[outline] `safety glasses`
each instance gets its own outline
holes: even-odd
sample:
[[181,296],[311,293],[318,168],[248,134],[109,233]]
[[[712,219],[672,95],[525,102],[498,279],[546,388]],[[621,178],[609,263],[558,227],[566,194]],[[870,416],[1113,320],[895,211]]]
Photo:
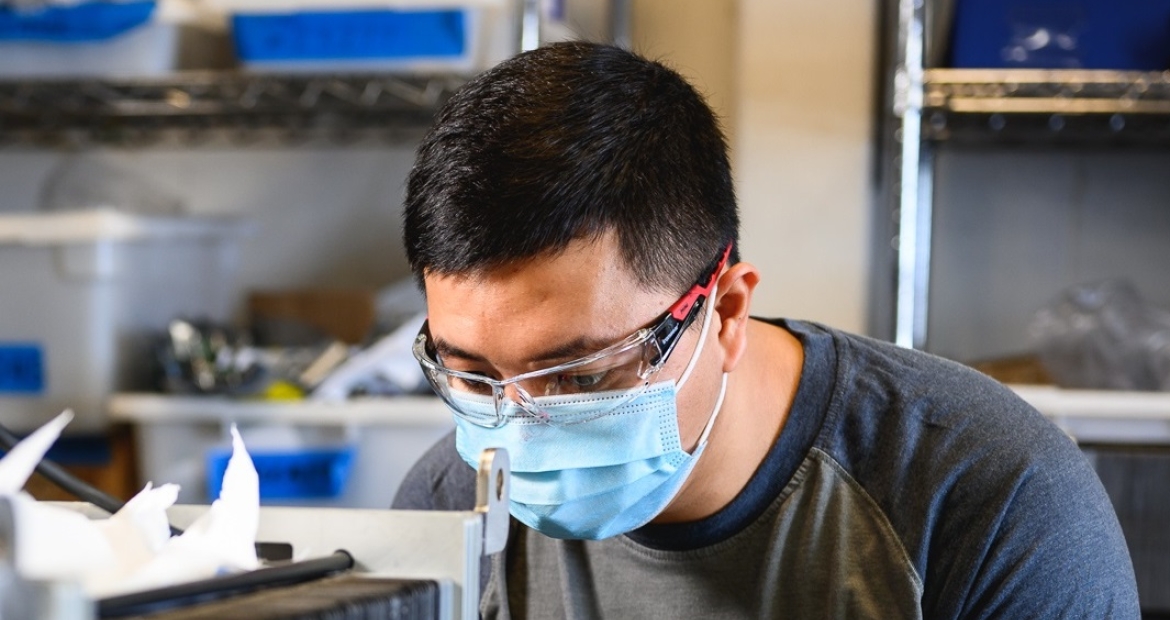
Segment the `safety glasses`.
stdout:
[[[482,375],[443,367],[430,336],[429,323],[424,323],[413,345],[413,352],[431,386],[455,414],[477,425],[494,428],[516,419],[554,424],[577,423],[602,416],[642,393],[666,362],[687,328],[699,314],[730,254],[731,246],[727,245],[714,269],[706,273],[651,326],[640,329],[621,341],[595,353],[555,366],[518,375],[505,380],[496,380]],[[572,399],[579,411],[569,417],[550,415],[544,408]]]

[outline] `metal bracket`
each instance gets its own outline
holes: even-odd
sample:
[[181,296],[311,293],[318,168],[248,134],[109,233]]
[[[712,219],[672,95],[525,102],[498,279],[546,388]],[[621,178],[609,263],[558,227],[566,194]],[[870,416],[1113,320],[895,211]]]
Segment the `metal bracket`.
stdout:
[[509,512],[510,462],[507,451],[501,448],[486,449],[481,453],[477,475],[475,512],[483,514],[483,555],[490,555],[501,551],[506,547],[510,520]]

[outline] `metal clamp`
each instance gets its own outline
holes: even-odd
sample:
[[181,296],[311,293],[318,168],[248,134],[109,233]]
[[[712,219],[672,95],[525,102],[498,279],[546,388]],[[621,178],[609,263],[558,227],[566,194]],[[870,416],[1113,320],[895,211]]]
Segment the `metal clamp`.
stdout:
[[481,454],[477,475],[475,512],[483,514],[483,554],[488,555],[502,551],[506,546],[510,521],[509,514],[510,464],[508,452],[501,448],[485,449]]

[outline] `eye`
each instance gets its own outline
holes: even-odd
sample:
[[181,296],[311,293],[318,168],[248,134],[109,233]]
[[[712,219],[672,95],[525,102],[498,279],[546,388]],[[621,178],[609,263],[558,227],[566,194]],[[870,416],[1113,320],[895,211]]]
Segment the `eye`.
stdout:
[[490,395],[493,393],[491,385],[483,382],[452,376],[448,376],[448,384],[449,388],[455,391],[477,395]]
[[599,373],[581,374],[565,374],[557,376],[557,381],[562,391],[587,391],[602,384],[609,372],[597,372]]

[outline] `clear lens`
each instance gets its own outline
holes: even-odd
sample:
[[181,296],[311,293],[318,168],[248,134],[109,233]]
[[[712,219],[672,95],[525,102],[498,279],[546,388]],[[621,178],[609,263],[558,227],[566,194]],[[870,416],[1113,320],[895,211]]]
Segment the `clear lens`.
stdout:
[[658,345],[646,329],[626,340],[597,354],[547,369],[525,374],[503,381],[444,368],[427,351],[427,334],[419,334],[413,349],[431,386],[455,413],[476,424],[492,427],[500,426],[513,419],[531,422],[533,418],[550,423],[575,423],[602,416],[642,392],[660,367],[649,362],[662,357]]
[[644,382],[649,367],[646,352],[646,342],[576,366],[554,368],[544,373],[521,378],[517,383],[532,397],[576,395],[630,389]]

